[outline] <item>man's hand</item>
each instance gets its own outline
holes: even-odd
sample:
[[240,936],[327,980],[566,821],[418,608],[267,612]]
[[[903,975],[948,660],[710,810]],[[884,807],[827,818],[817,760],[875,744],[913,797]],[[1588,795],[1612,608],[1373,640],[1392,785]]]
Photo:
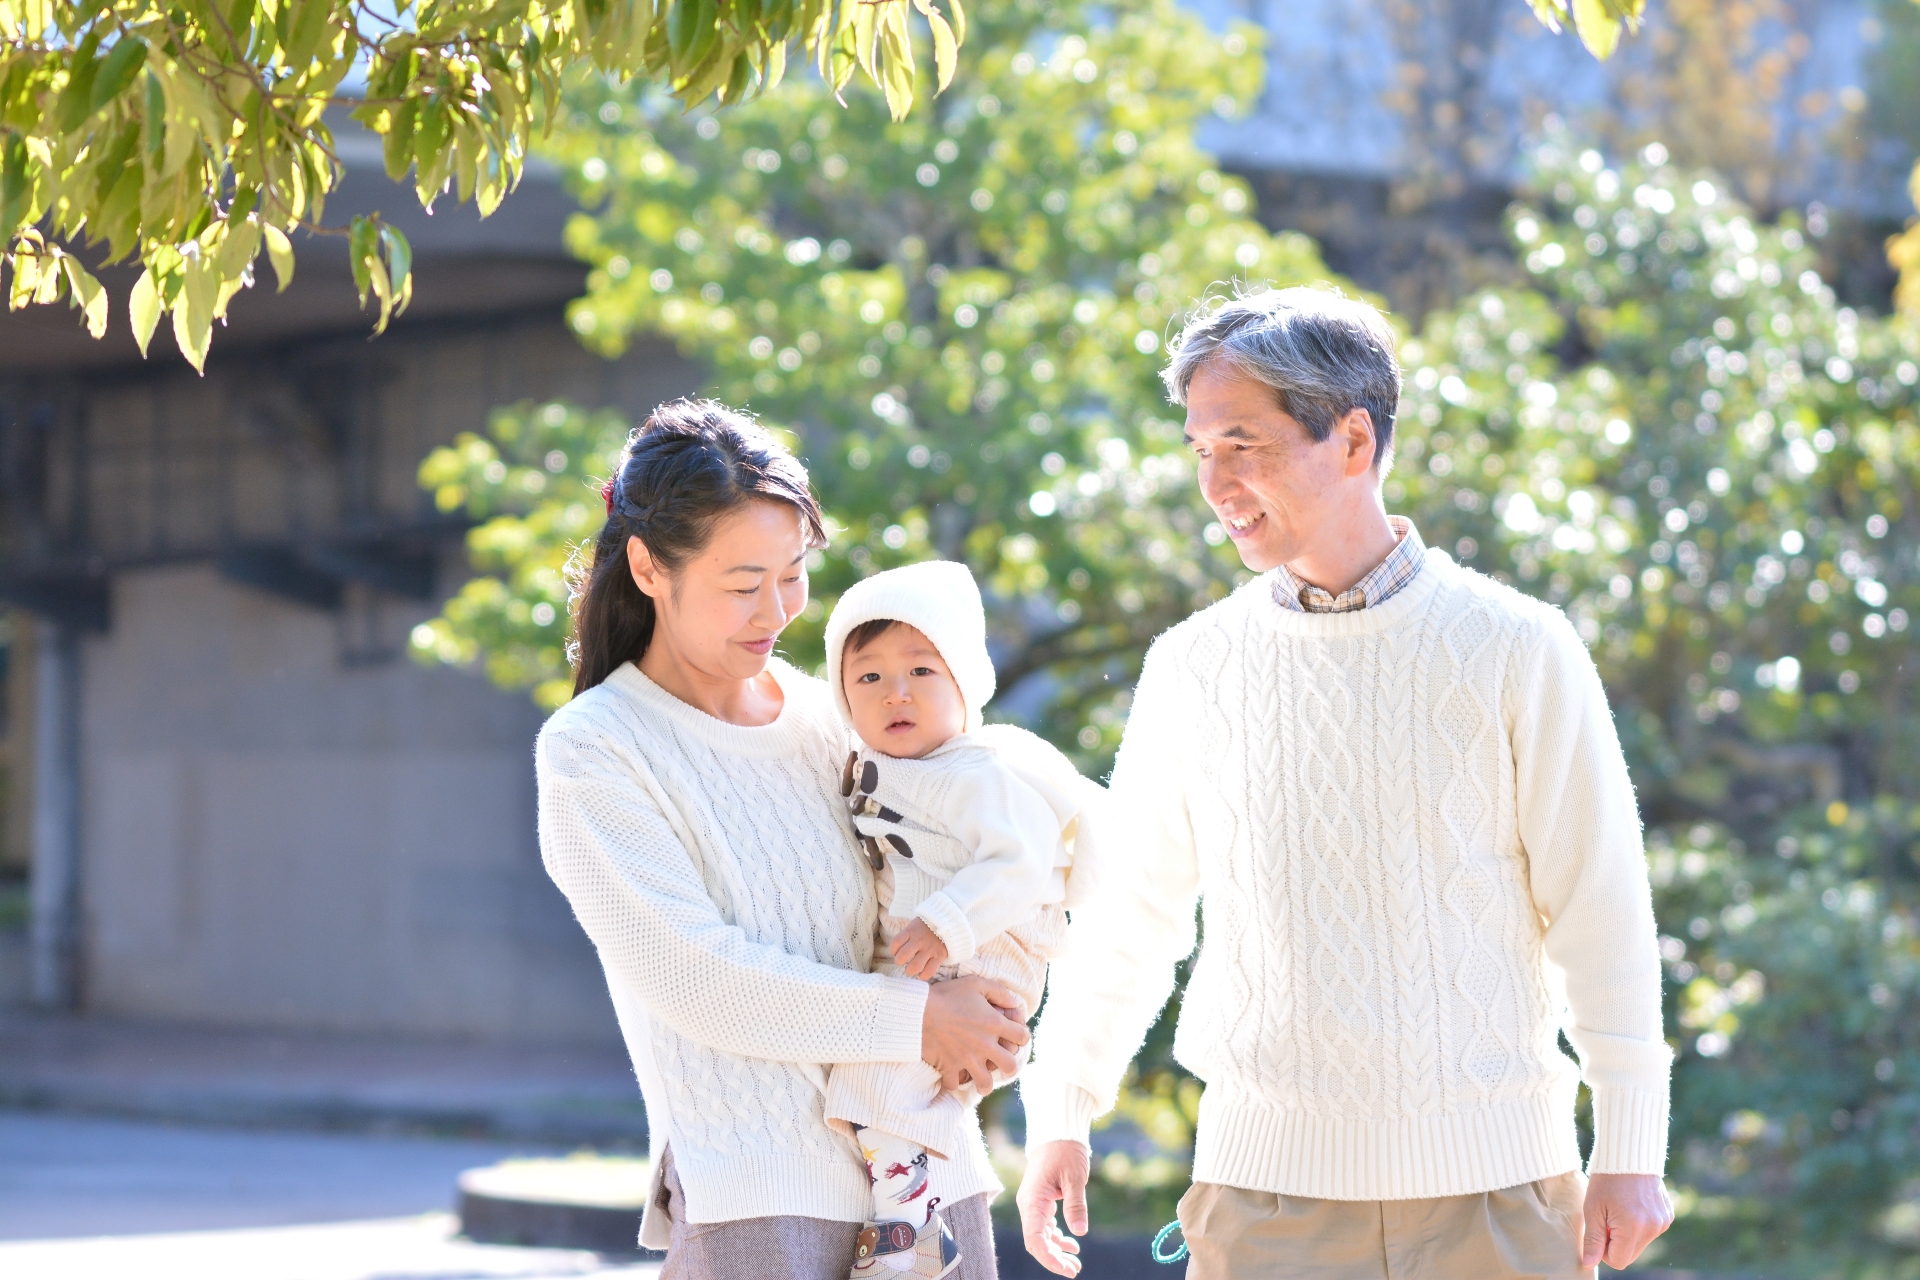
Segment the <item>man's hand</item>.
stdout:
[[1075,1235],[1084,1235],[1088,1229],[1086,1190],[1090,1172],[1090,1150],[1085,1146],[1072,1140],[1055,1140],[1028,1151],[1029,1161],[1016,1197],[1027,1251],[1049,1270],[1070,1278],[1080,1272],[1077,1241],[1060,1232],[1056,1220],[1055,1204],[1064,1201],[1067,1230]]
[[943,1089],[953,1090],[970,1081],[990,1082],[996,1074],[1009,1074],[1017,1062],[1017,1051],[1029,1041],[1024,1002],[1010,988],[975,975],[931,984],[923,1016],[922,1058],[941,1075]]
[[1660,1177],[1652,1175],[1596,1174],[1590,1176],[1585,1202],[1581,1265],[1590,1268],[1603,1261],[1616,1271],[1631,1266],[1653,1239],[1665,1232],[1674,1220],[1673,1206]]
[[897,933],[890,947],[894,960],[908,976],[927,981],[933,980],[949,955],[948,948],[923,919],[915,918]]

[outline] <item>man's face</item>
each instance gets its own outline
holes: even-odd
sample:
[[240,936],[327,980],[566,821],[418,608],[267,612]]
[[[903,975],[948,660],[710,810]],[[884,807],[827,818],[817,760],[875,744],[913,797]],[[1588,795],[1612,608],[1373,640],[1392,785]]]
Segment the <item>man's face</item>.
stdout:
[[1350,441],[1338,425],[1325,441],[1314,442],[1303,424],[1279,408],[1274,389],[1229,369],[1201,366],[1187,389],[1186,439],[1197,458],[1200,489],[1249,569],[1260,572],[1292,562],[1314,549],[1315,541],[1328,535],[1335,490],[1350,479]]

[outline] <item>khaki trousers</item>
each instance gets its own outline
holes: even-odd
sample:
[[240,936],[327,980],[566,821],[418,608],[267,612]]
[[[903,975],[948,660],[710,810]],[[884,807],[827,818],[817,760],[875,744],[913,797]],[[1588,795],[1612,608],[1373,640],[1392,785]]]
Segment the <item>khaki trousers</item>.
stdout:
[[[660,1280],[848,1280],[861,1224],[792,1216],[772,1216],[714,1223],[694,1223],[687,1221],[683,1191],[668,1150],[664,1156],[663,1177],[672,1231]],[[942,1210],[962,1255],[952,1280],[997,1280],[998,1274],[987,1195],[981,1193]]]
[[1431,1199],[1395,1201],[1336,1201],[1266,1193],[1196,1182],[1180,1201],[1179,1218],[1191,1256],[1187,1280],[1594,1280],[1595,1269],[1579,1267],[1585,1178],[1577,1171],[1498,1191]]

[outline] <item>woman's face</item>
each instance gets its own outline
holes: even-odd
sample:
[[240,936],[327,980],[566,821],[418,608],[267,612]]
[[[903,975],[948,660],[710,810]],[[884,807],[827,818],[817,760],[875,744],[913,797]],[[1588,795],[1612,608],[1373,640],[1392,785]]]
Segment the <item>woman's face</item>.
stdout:
[[653,599],[657,613],[652,646],[664,646],[675,658],[714,680],[752,680],[764,671],[779,633],[807,605],[808,585],[804,561],[808,550],[806,532],[798,509],[781,501],[757,500],[719,520],[705,548],[670,575],[661,571],[638,536],[628,539],[628,564],[639,589]]

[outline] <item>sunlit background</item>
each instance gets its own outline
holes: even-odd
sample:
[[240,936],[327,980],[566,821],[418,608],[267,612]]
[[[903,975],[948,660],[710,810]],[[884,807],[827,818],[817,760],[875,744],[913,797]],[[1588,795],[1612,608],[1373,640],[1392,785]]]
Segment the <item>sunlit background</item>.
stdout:
[[[575,83],[525,184],[490,220],[447,207],[429,219],[381,174],[376,143],[343,132],[341,211],[383,210],[415,244],[415,305],[370,344],[340,256],[315,246],[286,295],[242,294],[201,379],[170,353],[141,364],[123,333],[93,343],[64,312],[0,318],[0,634],[6,666],[0,868],[0,1164],[0,1242],[76,1265],[48,1241],[114,1235],[101,1275],[150,1249],[241,1251],[263,1231],[448,1208],[458,1170],[510,1156],[643,1149],[644,1128],[596,961],[537,862],[529,741],[565,693],[566,561],[602,518],[596,490],[629,427],[661,398],[704,389],[788,432],[835,523],[785,652],[811,669],[835,594],[865,572],[934,555],[967,560],[987,587],[1001,692],[989,713],[1034,727],[1104,776],[1147,641],[1245,578],[1202,502],[1156,375],[1183,313],[1232,289],[1329,282],[1391,309],[1407,376],[1387,497],[1434,547],[1565,608],[1602,667],[1646,818],[1677,1064],[1671,1180],[1682,1215],[1652,1265],[1754,1275],[1920,1276],[1920,800],[1913,636],[1920,608],[1920,324],[1898,315],[1885,242],[1915,214],[1907,183],[1920,147],[1920,7],[1907,0],[1670,0],[1603,66],[1515,0],[1101,6],[981,2],[953,85],[896,125],[865,86],[835,95],[803,75],[745,107],[687,114],[643,88]],[[1173,1215],[1199,1088],[1170,1058],[1171,1007],[1097,1147],[1096,1232],[1128,1249]],[[485,1274],[415,1235],[362,1243],[390,1274]],[[580,1254],[496,1255],[483,1265],[562,1275],[630,1265]],[[988,1127],[1011,1180],[1020,1168],[1018,1103],[992,1099]]]

